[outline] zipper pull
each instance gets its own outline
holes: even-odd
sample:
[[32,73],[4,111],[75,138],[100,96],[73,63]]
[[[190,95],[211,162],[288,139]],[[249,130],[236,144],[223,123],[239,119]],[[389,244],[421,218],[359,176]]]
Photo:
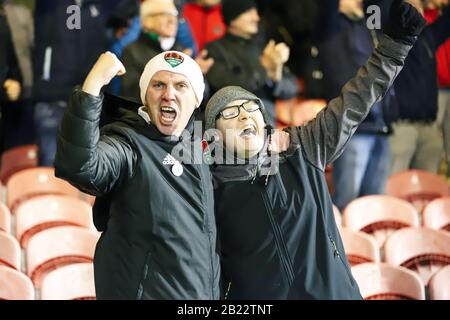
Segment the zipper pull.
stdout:
[[229,282],[228,285],[224,298],[224,300],[227,300],[228,296],[231,286],[232,282]]
[[251,182],[252,185],[256,179],[257,175],[257,165],[253,171],[253,178]]
[[335,242],[331,237],[332,236],[329,236],[330,240],[332,243],[334,250],[334,256],[336,257],[340,257],[339,250],[338,252],[337,246]]
[[266,177],[265,182],[265,186],[267,186],[269,177],[270,176],[270,172],[271,172],[269,168],[269,171]]

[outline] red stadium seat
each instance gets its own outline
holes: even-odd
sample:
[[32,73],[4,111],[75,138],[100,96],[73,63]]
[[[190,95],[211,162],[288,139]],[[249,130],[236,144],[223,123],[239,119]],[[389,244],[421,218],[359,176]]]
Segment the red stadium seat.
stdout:
[[99,237],[98,233],[83,228],[71,226],[60,226],[41,231],[29,239],[26,255],[27,259],[27,273],[34,283],[35,287],[40,288],[42,278],[50,271],[58,268],[62,266],[74,263],[87,262],[92,262],[97,241]]
[[420,213],[426,204],[436,198],[443,197],[450,195],[449,185],[445,179],[441,176],[420,170],[410,170],[398,173],[391,176],[388,179],[386,187],[386,194],[407,200],[415,206]]
[[276,127],[298,126],[303,125],[309,121],[313,120],[316,116],[326,105],[326,101],[321,99],[313,99],[305,100],[298,98],[294,98],[286,100],[276,100],[276,118],[279,125]]
[[435,273],[429,282],[429,291],[431,300],[450,300],[450,265],[448,265]]
[[94,300],[96,296],[95,293],[94,276],[93,263],[78,263],[65,266],[52,271],[43,279],[41,291],[41,300]]
[[351,271],[360,289],[361,294],[365,300],[425,300],[425,291],[424,286],[420,278],[413,272],[405,268],[392,266],[387,264],[364,263],[352,267]]
[[425,206],[423,213],[423,225],[428,228],[439,230],[440,229],[450,231],[450,195],[449,197],[439,198],[432,201]]
[[63,180],[56,178],[54,174],[54,168],[44,167],[37,167],[20,171],[11,176],[7,185],[7,204],[13,214],[15,212],[15,208],[23,201],[38,195],[51,194],[61,194],[79,198],[80,192],[68,183]]
[[385,244],[385,254],[386,262],[396,266],[402,266],[418,273],[426,285],[432,275],[444,266],[450,264],[450,232],[434,230],[426,228],[404,228],[393,233],[387,240]]
[[8,233],[12,232],[11,231],[11,215],[9,209],[2,203],[0,203],[0,231],[4,231]]
[[34,289],[33,285],[30,279],[24,274],[18,271],[8,267],[0,265],[0,300],[34,300],[35,296]]
[[365,196],[354,200],[348,204],[344,211],[344,226],[354,231],[362,231],[373,235],[381,248],[388,236],[397,229],[414,226],[419,226],[419,217],[417,212],[413,206],[406,201],[389,196],[383,195],[375,195],[371,196]]
[[4,265],[20,271],[21,265],[20,263],[21,259],[21,250],[19,244],[15,238],[11,235],[3,231],[0,231],[0,265]]
[[2,155],[1,159],[0,174],[0,180],[5,186],[10,178],[14,173],[29,168],[36,167],[38,163],[37,153],[38,149],[36,145],[26,145],[24,146],[16,147],[5,151]]
[[87,202],[71,197],[59,195],[46,195],[35,197],[29,200],[23,202],[16,208],[16,236],[23,248],[27,247],[28,239],[38,232],[48,228],[64,225],[73,225],[87,228],[95,230],[92,221],[92,208]]
[[377,242],[372,236],[362,232],[354,231],[350,230],[346,228],[341,228],[340,232],[344,245],[345,250],[349,263],[353,266],[361,263],[370,262],[380,262],[380,254]]

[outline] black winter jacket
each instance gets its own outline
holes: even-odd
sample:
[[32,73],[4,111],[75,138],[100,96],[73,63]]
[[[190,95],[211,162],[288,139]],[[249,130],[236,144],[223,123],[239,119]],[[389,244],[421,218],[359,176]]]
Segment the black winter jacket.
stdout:
[[[75,0],[38,0],[35,5],[35,46],[33,56],[33,73],[34,81],[33,96],[36,101],[66,101],[75,85],[83,82],[89,71],[101,53],[105,51],[108,47],[106,27],[106,19],[118,0],[83,0],[78,12]],[[79,22],[78,27],[75,22]]]
[[[214,213],[212,179],[208,166],[204,164],[186,164],[171,155],[172,149],[181,144],[190,143],[190,139],[172,141],[173,137],[161,135],[154,125],[148,123],[134,111],[123,111],[120,120],[104,126],[100,132],[99,123],[103,100],[103,96],[95,97],[76,88],[72,95],[60,127],[55,165],[56,176],[65,179],[83,191],[100,197],[101,205],[95,204],[94,219],[97,227],[103,232],[96,248],[94,262],[96,293],[98,299],[219,299],[219,260],[216,251],[216,229]],[[173,166],[181,164],[182,175],[176,175]],[[201,143],[195,139],[192,143]]]
[[403,120],[423,122],[431,122],[436,119],[438,107],[438,90],[436,53],[438,49],[450,36],[450,7],[447,7],[439,18],[425,28],[408,57],[405,63],[404,71],[399,77],[395,84],[395,89],[399,107],[399,120]]
[[236,165],[218,165],[212,170],[217,187],[215,193],[216,212],[220,242],[224,290],[228,290],[227,296],[231,299],[361,299],[358,287],[351,274],[341,238],[334,219],[331,199],[327,187],[324,172],[325,167],[342,153],[346,144],[369,112],[371,106],[382,98],[401,70],[410,46],[397,43],[384,35],[375,52],[354,78],[345,85],[340,96],[334,99],[317,115],[316,119],[304,126],[288,128],[292,143],[287,151],[280,154],[278,170],[270,170],[267,175],[263,175],[261,169],[268,166],[268,159],[264,153],[259,156],[258,164]]

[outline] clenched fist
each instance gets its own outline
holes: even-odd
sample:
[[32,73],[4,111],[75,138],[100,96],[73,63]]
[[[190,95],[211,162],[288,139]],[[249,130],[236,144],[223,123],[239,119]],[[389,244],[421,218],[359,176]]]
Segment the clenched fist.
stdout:
[[289,133],[286,132],[281,130],[275,130],[273,134],[272,134],[270,146],[269,144],[268,148],[270,152],[277,153],[285,152],[289,148],[290,142],[290,137]]
[[402,0],[394,0],[390,8],[389,21],[384,31],[384,33],[391,37],[393,39],[405,43],[409,45],[413,45],[425,26],[426,22],[421,13],[412,5]]
[[3,86],[6,92],[6,94],[9,100],[12,101],[17,101],[20,95],[21,91],[21,87],[20,82],[17,81],[12,79],[8,79],[4,82]]
[[99,95],[101,88],[106,85],[117,75],[121,76],[126,72],[125,68],[121,62],[116,56],[116,55],[108,51],[100,55],[100,56],[90,71],[83,85],[82,89],[83,91],[96,96]]
[[266,71],[268,75],[272,80],[277,81],[281,80],[282,76],[283,65],[288,61],[290,53],[289,47],[283,42],[276,44],[274,40],[271,40],[266,46],[260,59],[262,65]]

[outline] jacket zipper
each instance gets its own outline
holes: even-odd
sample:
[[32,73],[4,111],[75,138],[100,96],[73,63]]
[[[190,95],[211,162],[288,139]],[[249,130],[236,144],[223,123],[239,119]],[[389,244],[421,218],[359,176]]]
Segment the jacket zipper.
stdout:
[[227,300],[228,299],[228,295],[230,291],[232,283],[231,280],[228,284],[227,289],[224,295],[224,300]]
[[342,259],[342,257],[339,252],[335,241],[334,240],[329,233],[328,236],[333,247],[334,253],[334,257],[337,258],[335,257],[339,258],[339,259],[343,266],[350,280],[352,279],[352,277],[349,270],[348,269],[346,265]]
[[264,204],[273,232],[274,232],[276,245],[278,250],[281,262],[286,274],[289,284],[292,285],[294,281],[295,275],[292,264],[290,262],[288,251],[285,243],[282,236],[282,232],[278,224],[273,216],[272,211],[270,208],[269,201],[267,197],[266,188],[263,192],[263,196]]
[[281,194],[282,204],[283,206],[287,207],[287,195],[286,188],[284,187],[280,173],[279,173],[275,174],[275,175],[278,186],[278,190],[279,189]]
[[205,190],[206,190],[206,185],[205,185],[207,177],[205,177],[204,171],[202,167],[200,166],[199,170],[202,181],[202,192],[204,196],[206,201],[204,209],[205,211],[205,230],[208,238],[208,242],[210,255],[210,264],[211,270],[210,268],[211,275],[210,280],[211,278],[211,299],[214,299],[214,274],[215,276],[214,269],[214,252],[212,244],[211,235],[211,233],[209,229],[209,223],[208,210],[208,206],[211,202]]

